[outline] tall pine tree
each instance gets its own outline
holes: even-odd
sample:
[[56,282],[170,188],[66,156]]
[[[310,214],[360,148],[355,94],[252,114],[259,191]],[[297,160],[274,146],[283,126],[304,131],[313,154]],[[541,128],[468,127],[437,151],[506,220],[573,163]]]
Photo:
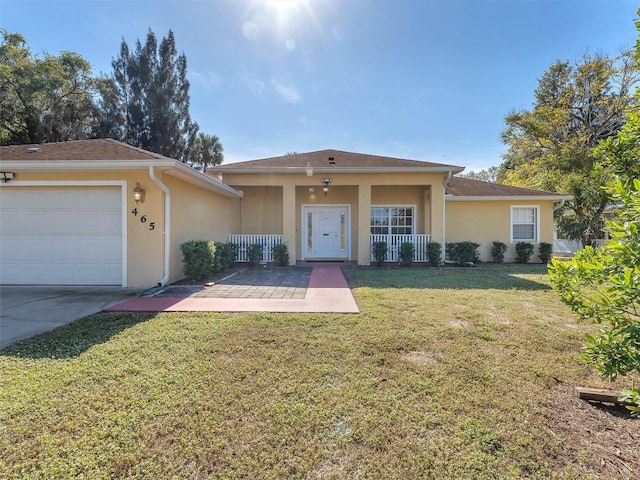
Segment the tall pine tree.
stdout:
[[126,143],[186,162],[198,130],[198,124],[192,121],[189,113],[190,99],[186,55],[177,53],[174,36],[172,31],[158,44],[154,33],[149,29],[144,46],[138,39],[132,52],[123,38],[119,56],[112,61],[113,77],[117,94],[107,91],[108,97],[104,95],[102,103],[104,114],[101,124],[103,133],[107,131]]

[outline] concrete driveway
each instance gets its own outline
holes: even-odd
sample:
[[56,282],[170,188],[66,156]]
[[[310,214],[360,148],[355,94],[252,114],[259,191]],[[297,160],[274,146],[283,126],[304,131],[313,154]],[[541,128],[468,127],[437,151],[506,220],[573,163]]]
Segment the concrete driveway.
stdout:
[[0,286],[0,349],[18,341],[46,332],[89,315],[97,313],[107,307],[137,295],[139,291],[114,287],[24,286]]

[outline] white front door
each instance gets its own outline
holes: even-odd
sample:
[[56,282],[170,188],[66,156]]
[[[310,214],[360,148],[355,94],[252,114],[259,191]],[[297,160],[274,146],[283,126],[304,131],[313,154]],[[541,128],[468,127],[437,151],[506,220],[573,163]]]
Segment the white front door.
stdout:
[[303,250],[305,259],[349,259],[349,206],[304,206],[303,211]]

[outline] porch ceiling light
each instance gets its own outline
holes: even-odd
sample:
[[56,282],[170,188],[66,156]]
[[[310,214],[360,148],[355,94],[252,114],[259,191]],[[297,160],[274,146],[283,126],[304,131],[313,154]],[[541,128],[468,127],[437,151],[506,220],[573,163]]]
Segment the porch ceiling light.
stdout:
[[325,177],[321,179],[321,181],[323,184],[324,185],[323,188],[324,195],[327,196],[329,189],[329,185],[332,181],[333,180],[329,177]]
[[140,183],[136,183],[136,187],[133,190],[133,197],[137,204],[138,203],[144,203],[145,191],[141,186]]
[[306,168],[305,173],[306,171],[306,175],[310,177],[313,176],[313,169],[308,161]]

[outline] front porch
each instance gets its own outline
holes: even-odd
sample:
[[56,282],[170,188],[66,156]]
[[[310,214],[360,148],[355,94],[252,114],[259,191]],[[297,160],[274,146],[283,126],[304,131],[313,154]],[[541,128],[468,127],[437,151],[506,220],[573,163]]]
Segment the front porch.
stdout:
[[256,243],[262,245],[263,253],[262,263],[273,262],[272,248],[279,243],[287,243],[290,265],[295,265],[299,262],[354,262],[365,267],[372,262],[372,244],[381,240],[387,243],[387,262],[398,262],[401,243],[409,242],[415,246],[413,262],[423,263],[428,261],[426,246],[434,241],[444,246],[445,218],[443,178],[441,174],[407,175],[335,174],[326,190],[313,184],[315,179],[304,175],[272,175],[258,178],[266,185],[256,185],[253,177],[239,177],[231,184],[244,192],[237,208],[240,221],[231,231],[230,241],[239,245],[238,261],[246,263],[249,246]]

